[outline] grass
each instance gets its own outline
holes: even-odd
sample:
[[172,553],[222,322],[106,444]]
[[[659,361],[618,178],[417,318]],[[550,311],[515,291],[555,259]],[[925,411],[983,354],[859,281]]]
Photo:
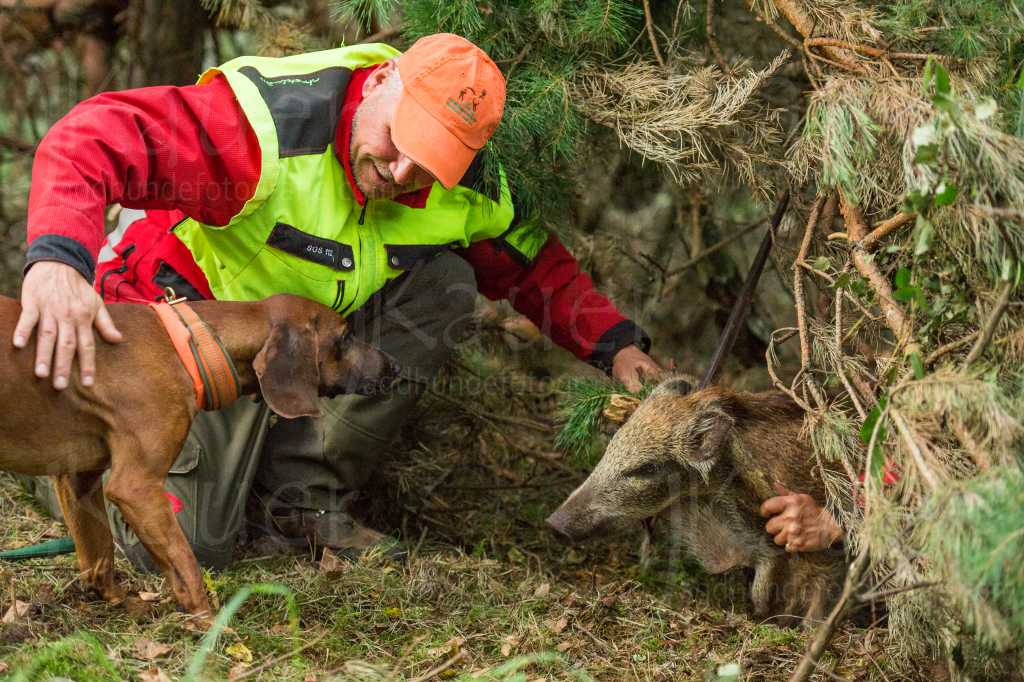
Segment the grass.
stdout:
[[[666,537],[655,543],[654,559],[644,568],[638,559],[639,535],[570,548],[558,543],[544,528],[543,519],[586,475],[573,460],[554,451],[552,382],[516,375],[514,396],[492,381],[500,366],[476,361],[471,368],[488,388],[479,392],[447,382],[444,399],[427,396],[415,425],[408,429],[369,493],[371,524],[397,533],[415,550],[403,565],[374,558],[328,570],[307,556],[243,556],[230,570],[208,575],[208,585],[224,608],[240,594],[244,597],[225,631],[198,664],[203,635],[191,631],[167,594],[153,604],[136,598],[117,606],[97,601],[78,588],[73,556],[0,565],[0,611],[19,600],[31,606],[17,622],[0,624],[0,668],[27,681],[66,677],[76,680],[157,680],[157,668],[171,679],[184,679],[191,664],[201,671],[196,679],[330,680],[492,679],[497,680],[704,680],[738,662],[745,680],[782,679],[792,670],[806,645],[807,633],[751,618],[744,575],[706,576],[687,561]],[[64,532],[59,525],[45,517],[11,478],[0,478],[1,547],[19,546]],[[879,679],[877,660],[885,659],[883,632],[847,627],[831,647],[832,674],[848,679]],[[161,591],[161,578],[136,572],[121,559],[117,566],[132,593]],[[487,415],[515,416],[552,426],[550,431],[515,427]],[[166,653],[150,661],[138,652],[145,639],[168,646]]]

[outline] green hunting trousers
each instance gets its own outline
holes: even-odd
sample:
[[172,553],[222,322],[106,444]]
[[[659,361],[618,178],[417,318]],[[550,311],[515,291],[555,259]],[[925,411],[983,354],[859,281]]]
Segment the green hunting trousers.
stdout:
[[[390,443],[413,412],[416,403],[464,333],[475,308],[476,284],[472,268],[457,255],[445,252],[395,280],[348,318],[354,334],[393,355],[401,366],[401,376],[389,393],[372,397],[349,395],[321,399],[321,418],[278,419],[263,402],[244,397],[222,411],[198,413],[183,448],[168,475],[166,489],[177,518],[201,565],[217,569],[229,564],[244,523],[247,498],[255,490],[263,504],[276,509],[343,510],[352,493],[364,485],[376,464],[386,457]],[[153,569],[149,555],[113,505],[107,504],[114,539],[137,567]],[[36,496],[56,515],[60,514],[48,478],[29,481]]]

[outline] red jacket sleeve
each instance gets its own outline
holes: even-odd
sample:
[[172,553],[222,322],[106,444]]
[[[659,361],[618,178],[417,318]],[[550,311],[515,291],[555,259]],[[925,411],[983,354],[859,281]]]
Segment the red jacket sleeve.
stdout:
[[479,291],[491,299],[507,298],[517,311],[525,315],[556,343],[583,360],[608,371],[615,354],[625,346],[636,345],[646,352],[650,347],[650,339],[642,329],[619,312],[611,301],[596,290],[590,277],[581,270],[576,260],[555,237],[551,235],[531,263],[527,262],[513,249],[506,246],[500,238],[476,242],[459,252],[475,269]]
[[104,212],[107,205],[116,202],[130,208],[180,209],[187,215],[208,224],[225,225],[253,193],[260,174],[259,144],[225,79],[220,76],[206,86],[152,87],[100,94],[76,106],[50,130],[41,143],[35,157],[29,201],[27,267],[38,260],[58,260],[72,265],[92,282],[96,260],[104,238]]

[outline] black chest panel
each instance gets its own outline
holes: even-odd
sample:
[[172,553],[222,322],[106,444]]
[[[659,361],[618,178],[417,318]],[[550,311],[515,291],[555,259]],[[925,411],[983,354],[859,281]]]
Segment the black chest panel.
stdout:
[[269,108],[277,133],[280,158],[313,154],[322,154],[334,140],[347,87],[352,75],[352,70],[342,67],[330,67],[319,71],[295,76],[275,77],[265,77],[255,67],[245,66],[238,70],[255,84]]

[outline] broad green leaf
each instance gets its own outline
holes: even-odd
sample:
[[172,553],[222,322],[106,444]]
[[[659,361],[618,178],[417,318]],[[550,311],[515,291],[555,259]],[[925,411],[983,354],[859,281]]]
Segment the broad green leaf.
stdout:
[[887,435],[886,425],[882,424],[878,426],[877,438],[870,454],[869,470],[872,478],[877,481],[881,481],[884,475],[885,461],[885,457],[882,449],[882,445]]
[[931,222],[919,214],[916,220],[916,232],[917,234],[915,243],[914,256],[921,256],[929,251],[934,233],[934,227]]
[[937,207],[947,206],[954,203],[958,195],[959,189],[954,185],[949,185],[942,183],[939,187],[934,198],[934,205]]
[[871,440],[871,436],[882,412],[885,408],[887,403],[887,396],[882,396],[877,404],[874,406],[865,419],[860,431],[860,438],[864,444],[869,444]]
[[937,144],[926,144],[918,147],[915,154],[914,161],[915,164],[929,165],[937,161],[939,148]]
[[894,285],[898,288],[905,288],[909,286],[911,282],[912,274],[908,268],[904,267],[900,267],[897,272],[894,279]]
[[949,74],[945,67],[938,61],[934,61],[934,70],[936,93],[940,95],[949,95],[951,91]]
[[909,357],[915,378],[919,380],[924,378],[925,374],[924,366],[920,354],[916,351],[909,354]]

